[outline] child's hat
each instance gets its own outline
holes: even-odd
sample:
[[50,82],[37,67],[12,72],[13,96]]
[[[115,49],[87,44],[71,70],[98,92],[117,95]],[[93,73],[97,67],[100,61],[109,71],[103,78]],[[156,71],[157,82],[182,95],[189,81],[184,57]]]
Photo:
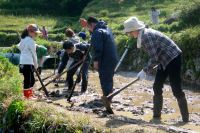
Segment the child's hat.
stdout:
[[27,28],[27,30],[35,33],[42,33],[39,29],[39,27],[35,24],[30,24]]

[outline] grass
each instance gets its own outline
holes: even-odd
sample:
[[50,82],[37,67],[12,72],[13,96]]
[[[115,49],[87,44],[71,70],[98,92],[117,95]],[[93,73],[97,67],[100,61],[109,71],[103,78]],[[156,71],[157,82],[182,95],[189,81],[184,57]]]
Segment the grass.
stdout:
[[0,58],[0,85],[1,83],[0,88],[0,102],[5,98],[11,96],[16,96],[20,94],[22,90],[22,85],[21,78],[18,67],[15,66],[8,61],[8,59],[1,57]]
[[17,44],[19,41],[17,34],[18,31],[19,33],[19,34],[30,24],[34,23],[38,25],[40,29],[41,30],[42,30],[42,26],[46,26],[47,31],[48,29],[49,36],[49,40],[58,41],[60,41],[65,40],[65,36],[64,33],[66,29],[67,28],[71,27],[73,29],[79,29],[74,31],[79,32],[80,29],[78,19],[78,17],[65,17],[59,16],[55,17],[51,16],[24,16],[4,15],[0,15],[0,42],[0,46],[9,46],[15,44]]
[[[118,0],[108,1],[104,0],[100,1],[96,0],[93,0],[84,10],[82,14],[82,17],[95,16],[99,18],[104,20],[104,19],[108,20],[108,24],[112,30],[115,30],[119,25],[123,25],[123,22],[129,17],[134,16],[138,17],[141,21],[143,21],[147,24],[151,24],[150,17],[150,10],[152,6],[154,6],[164,14],[164,15],[160,17],[160,24],[167,17],[174,12],[180,11],[185,4],[187,3],[187,5],[190,4],[187,0],[171,0],[155,1],[157,2],[153,1],[144,2],[144,0],[139,1],[127,0]],[[102,13],[102,11],[107,12],[109,13]],[[104,5],[103,7],[101,6]],[[110,19],[105,19],[108,18]]]
[[[24,102],[22,98],[11,99],[13,98],[8,98],[4,100],[3,109],[5,112],[7,109],[7,114],[12,114],[13,117],[6,120],[7,125],[6,125],[3,127],[8,126],[6,128],[13,129],[16,131],[39,132],[46,132],[50,131],[50,132],[54,131],[59,132],[75,132],[80,131],[82,132],[84,127],[91,124],[89,118],[81,114],[76,113],[76,114],[69,112],[65,112],[67,111],[62,108],[61,108],[42,102],[27,101],[26,99]],[[103,129],[97,127],[97,132],[101,132],[102,130]],[[91,125],[91,132],[94,128]],[[2,129],[3,125],[2,124],[1,127]],[[17,111],[18,113],[15,112]]]

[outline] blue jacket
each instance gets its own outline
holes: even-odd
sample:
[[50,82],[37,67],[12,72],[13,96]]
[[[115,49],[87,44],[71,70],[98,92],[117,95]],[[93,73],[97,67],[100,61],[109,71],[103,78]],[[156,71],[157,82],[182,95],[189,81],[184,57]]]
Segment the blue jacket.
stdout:
[[99,21],[95,27],[93,32],[91,40],[94,51],[93,61],[98,61],[99,66],[99,70],[104,70],[102,71],[110,70],[110,67],[114,67],[117,64],[118,60],[118,56],[116,46],[112,32],[108,27],[106,23],[103,21]]

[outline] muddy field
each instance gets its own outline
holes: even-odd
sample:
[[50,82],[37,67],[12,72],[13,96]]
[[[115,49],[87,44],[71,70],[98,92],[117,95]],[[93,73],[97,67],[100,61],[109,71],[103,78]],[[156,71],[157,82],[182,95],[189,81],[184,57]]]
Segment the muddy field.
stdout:
[[[71,97],[72,103],[67,102],[67,98],[65,96],[69,94],[69,92],[65,86],[64,81],[66,74],[61,79],[58,88],[53,83],[47,86],[47,89],[52,96],[49,100],[45,100],[51,104],[55,105],[70,111],[79,112],[91,115],[90,117],[99,123],[103,127],[108,128],[114,131],[118,131],[123,132],[133,131],[134,130],[131,128],[138,129],[138,132],[200,132],[200,92],[196,91],[192,89],[188,90],[183,87],[187,98],[188,102],[190,117],[190,123],[185,124],[180,121],[182,121],[178,106],[178,105],[169,85],[165,85],[163,89],[163,93],[164,101],[163,99],[162,119],[159,121],[152,120],[153,96],[153,91],[152,86],[154,77],[148,76],[146,80],[138,81],[119,94],[113,98],[111,106],[114,112],[114,115],[110,115],[106,113],[105,109],[101,100],[102,93],[97,72],[89,71],[89,78],[88,89],[85,94],[80,93],[80,84],[77,84],[74,95]],[[118,72],[114,77],[114,86],[116,91],[131,81],[135,79],[136,73],[130,72]],[[54,72],[51,70],[46,70],[41,74],[42,78],[52,74]],[[45,99],[43,92],[41,90],[40,92],[36,91],[35,93]],[[37,82],[34,88],[40,88],[41,86],[39,82]],[[45,83],[49,81],[51,79],[47,79]]]

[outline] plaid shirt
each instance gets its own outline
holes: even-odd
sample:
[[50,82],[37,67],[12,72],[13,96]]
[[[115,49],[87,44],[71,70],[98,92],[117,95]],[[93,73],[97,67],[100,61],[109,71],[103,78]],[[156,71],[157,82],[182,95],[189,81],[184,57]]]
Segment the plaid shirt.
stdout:
[[152,29],[146,29],[146,27],[143,31],[141,38],[141,41],[142,47],[146,53],[150,56],[150,60],[148,62],[147,66],[146,66],[142,69],[146,72],[148,72],[156,63],[160,63],[162,66],[164,70],[165,70],[168,64],[175,58],[182,53],[182,52],[178,46],[168,37],[160,32]]

